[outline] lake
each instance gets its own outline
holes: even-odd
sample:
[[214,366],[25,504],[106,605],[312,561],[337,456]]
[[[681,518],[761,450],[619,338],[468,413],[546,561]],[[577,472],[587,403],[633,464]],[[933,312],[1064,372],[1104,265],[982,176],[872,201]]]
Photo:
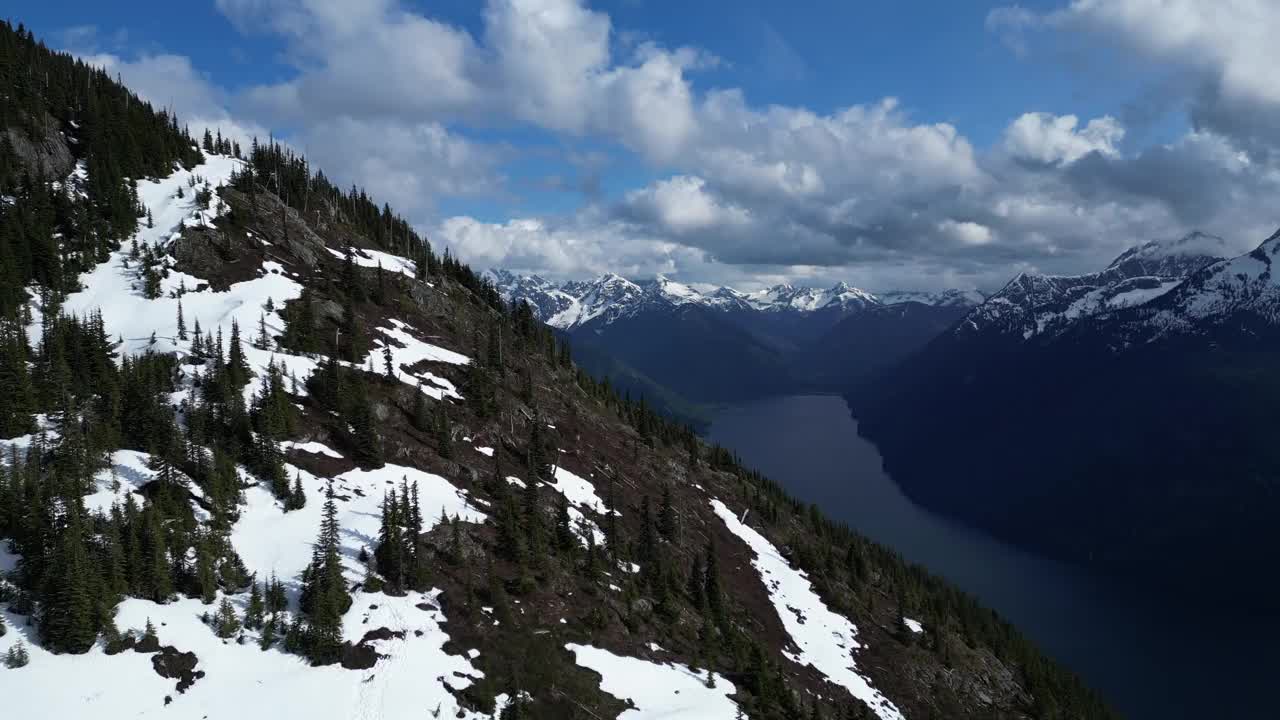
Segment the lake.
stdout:
[[826,513],[955,583],[1009,620],[1051,656],[1078,673],[1120,712],[1133,720],[1276,717],[1272,687],[1280,666],[1274,651],[1280,642],[1280,629],[1274,621],[1247,617],[1235,608],[1208,605],[1180,606],[1175,596],[1096,577],[1056,561],[1025,552],[914,505],[883,470],[877,448],[857,435],[857,424],[841,397],[808,395],[772,398],[725,409],[712,420],[708,438],[736,451],[746,463],[784,485],[795,497],[820,506]]

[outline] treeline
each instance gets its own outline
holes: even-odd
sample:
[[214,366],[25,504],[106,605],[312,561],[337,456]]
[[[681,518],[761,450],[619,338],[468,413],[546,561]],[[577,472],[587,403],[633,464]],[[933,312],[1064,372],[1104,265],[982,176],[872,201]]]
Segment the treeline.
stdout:
[[[0,21],[0,169],[0,317],[13,318],[24,302],[23,288],[35,282],[57,296],[75,289],[78,275],[100,262],[136,229],[137,220],[146,213],[138,201],[133,180],[171,174],[175,163],[190,167],[201,158],[185,128],[180,128],[174,115],[155,110],[105,73],[65,53],[52,52],[23,27]],[[41,167],[49,171],[59,148],[73,161],[85,163],[82,183],[67,184],[67,177],[41,177]],[[70,174],[71,167],[55,168]]]

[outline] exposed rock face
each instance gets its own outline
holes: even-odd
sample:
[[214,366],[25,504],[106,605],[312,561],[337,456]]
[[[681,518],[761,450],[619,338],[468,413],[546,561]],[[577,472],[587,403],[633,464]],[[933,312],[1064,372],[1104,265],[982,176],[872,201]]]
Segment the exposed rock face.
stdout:
[[76,163],[66,138],[59,129],[59,122],[48,117],[45,125],[46,131],[42,136],[32,137],[14,128],[7,128],[5,132],[11,145],[24,167],[34,175],[49,179],[61,179],[70,174]]
[[253,197],[232,188],[223,188],[220,192],[221,196],[238,216],[252,219],[251,225],[262,239],[289,252],[298,261],[308,267],[314,267],[327,253],[324,242],[299,215],[297,211],[284,205],[275,195],[260,191]]

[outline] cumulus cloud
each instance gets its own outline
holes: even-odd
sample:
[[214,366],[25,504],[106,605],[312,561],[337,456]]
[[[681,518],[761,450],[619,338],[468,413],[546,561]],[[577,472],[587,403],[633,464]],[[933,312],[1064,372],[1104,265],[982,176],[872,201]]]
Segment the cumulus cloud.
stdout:
[[1253,153],[1272,152],[1280,142],[1280,127],[1272,120],[1280,105],[1280,77],[1273,70],[1280,62],[1280,45],[1274,41],[1274,28],[1280,26],[1280,4],[1256,0],[1075,0],[1059,10],[1038,14],[1017,6],[994,9],[988,16],[988,27],[1000,33],[1014,46],[1026,47],[1025,34],[1046,31],[1100,37],[1119,45],[1136,61],[1146,60],[1165,73],[1178,72],[1183,79],[1190,118],[1198,129],[1223,133],[1249,145]]
[[1004,143],[1007,150],[1016,157],[1047,164],[1071,163],[1092,152],[1113,156],[1118,155],[1116,145],[1124,136],[1124,129],[1114,118],[1107,116],[1091,120],[1082,128],[1076,129],[1079,121],[1075,115],[1056,116],[1048,113],[1038,112],[1022,114],[1006,129]]
[[[752,284],[752,277],[820,282],[842,278],[878,289],[946,285],[992,287],[1019,270],[1073,272],[1095,269],[1132,244],[1200,227],[1237,240],[1241,248],[1269,233],[1268,203],[1277,189],[1275,110],[1280,109],[1280,81],[1268,71],[1279,58],[1264,29],[1280,25],[1280,7],[1240,0],[1207,5],[1190,0],[1077,0],[1045,14],[1013,6],[991,12],[987,25],[1019,53],[1034,52],[1031,33],[1082,33],[1107,39],[1178,74],[1194,129],[1172,141],[1135,150],[1122,114],[1091,117],[1030,111],[1013,118],[991,147],[977,147],[958,127],[919,116],[897,98],[870,98],[828,111],[751,102],[740,89],[700,87],[699,71],[721,62],[700,49],[633,41],[604,13],[579,0],[486,0],[474,28],[452,24],[399,0],[217,0],[218,7],[245,33],[261,33],[278,42],[290,72],[281,80],[230,92],[215,87],[180,55],[94,55],[154,102],[241,136],[271,126],[292,128],[285,137],[340,182],[359,182],[468,261],[564,276],[610,271]],[[544,151],[477,138],[534,130],[585,177],[544,179],[537,187],[581,187],[587,203],[574,211],[493,222],[465,216],[439,218],[440,198],[511,198],[506,165]],[[598,175],[618,154],[635,159],[656,178],[642,186],[605,194]]]

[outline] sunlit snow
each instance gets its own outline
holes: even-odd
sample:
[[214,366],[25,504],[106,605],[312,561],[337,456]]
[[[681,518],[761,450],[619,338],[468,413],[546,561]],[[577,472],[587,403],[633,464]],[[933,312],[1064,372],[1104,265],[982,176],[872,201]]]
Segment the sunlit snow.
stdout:
[[721,501],[714,499],[710,502],[714,510],[732,533],[744,541],[756,554],[753,562],[782,622],[797,650],[783,652],[791,659],[801,665],[811,665],[835,684],[845,687],[853,696],[866,702],[881,720],[902,720],[903,716],[893,703],[871,685],[871,681],[857,671],[853,653],[860,645],[857,639],[857,629],[850,620],[830,610],[814,590],[805,573],[792,567],[771,542],[755,530],[745,524]]
[[736,692],[735,686],[721,675],[704,670],[695,672],[683,665],[675,663],[655,663],[643,659],[620,656],[596,647],[568,643],[565,647],[574,654],[577,663],[602,675],[601,690],[622,700],[629,700],[636,706],[619,714],[619,720],[733,720],[739,716],[739,706],[727,696]]

